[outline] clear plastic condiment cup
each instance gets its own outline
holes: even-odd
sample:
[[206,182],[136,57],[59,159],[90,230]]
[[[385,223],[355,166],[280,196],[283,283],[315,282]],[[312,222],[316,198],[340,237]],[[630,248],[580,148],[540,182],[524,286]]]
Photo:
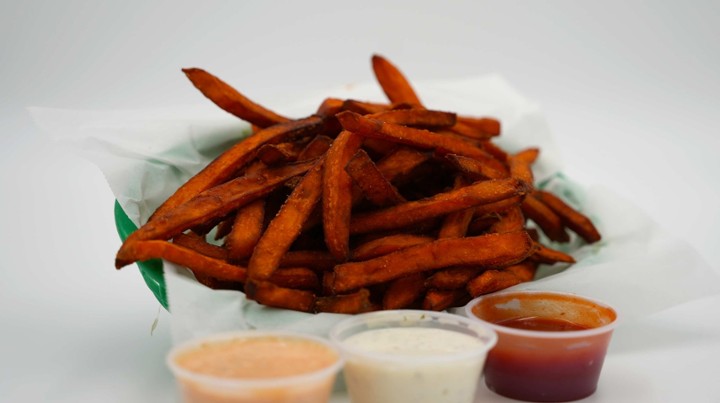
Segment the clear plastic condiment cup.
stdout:
[[[218,334],[185,343],[172,349],[167,356],[167,364],[177,379],[184,402],[191,403],[309,403],[328,402],[335,379],[344,362],[341,354],[337,348],[327,340],[309,335],[287,332],[270,332],[249,330]],[[261,337],[276,343],[298,343],[298,349],[309,345],[313,347],[307,354],[309,362],[318,351],[329,354],[328,359],[329,364],[319,368],[298,368],[297,372],[290,375],[262,377],[258,376],[240,377],[221,377],[189,369],[178,364],[178,358],[185,354],[201,351],[203,346],[238,340],[260,339]],[[282,354],[267,356],[266,360],[276,360],[279,366],[285,365]],[[229,360],[223,359],[218,365],[234,365]]]
[[[495,345],[497,337],[489,327],[458,315],[438,312],[414,310],[394,310],[357,315],[339,323],[330,331],[330,339],[338,344],[346,358],[344,375],[352,403],[386,403],[390,402],[435,403],[453,402],[460,403],[473,401],[487,352]],[[375,346],[363,345],[352,341],[353,336],[367,336],[371,332],[380,330],[389,331],[381,340],[388,341],[388,334],[398,338],[380,352]],[[426,339],[428,328],[433,338],[430,347],[414,346],[418,339],[413,340],[414,329],[424,329]],[[458,341],[463,348],[455,349],[443,344],[446,336],[449,343]]]
[[[488,356],[484,371],[485,382],[489,389],[498,394],[518,400],[542,402],[557,402],[577,400],[591,395],[595,392],[612,333],[617,323],[618,316],[615,310],[608,305],[599,301],[569,293],[534,291],[505,291],[477,298],[466,305],[465,312],[468,317],[493,328],[498,333],[498,343]],[[527,325],[515,327],[524,320],[533,321],[539,325],[564,328],[564,330],[528,330]],[[511,321],[516,321],[514,327],[509,327]]]

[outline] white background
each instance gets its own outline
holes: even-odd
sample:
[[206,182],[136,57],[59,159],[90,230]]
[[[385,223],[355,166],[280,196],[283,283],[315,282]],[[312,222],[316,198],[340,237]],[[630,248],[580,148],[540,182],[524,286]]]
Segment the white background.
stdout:
[[[720,105],[720,3],[711,1],[675,2],[610,1],[488,2],[292,2],[36,1],[0,2],[0,299],[0,401],[123,402],[175,401],[174,383],[162,360],[170,344],[167,313],[161,310],[134,267],[115,272],[113,256],[119,246],[112,215],[113,197],[98,168],[61,150],[34,126],[25,108],[31,106],[85,109],[125,109],[206,103],[180,72],[181,67],[198,66],[210,70],[268,107],[297,99],[298,94],[346,83],[372,80],[369,58],[374,52],[388,56],[413,80],[465,77],[499,72],[522,93],[541,104],[555,134],[569,176],[580,182],[604,185],[641,207],[666,229],[686,239],[718,270],[720,148],[719,115]],[[720,357],[720,297],[699,300],[621,327],[607,361],[599,391],[589,402],[720,402],[717,362]],[[151,325],[157,317],[160,323],[152,336]],[[503,400],[486,392],[487,401]]]

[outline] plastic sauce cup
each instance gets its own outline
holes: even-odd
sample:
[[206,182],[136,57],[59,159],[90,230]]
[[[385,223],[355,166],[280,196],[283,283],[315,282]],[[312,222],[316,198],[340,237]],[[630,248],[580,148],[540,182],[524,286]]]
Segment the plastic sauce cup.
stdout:
[[497,336],[489,327],[461,316],[438,312],[409,310],[396,310],[357,315],[337,324],[330,332],[330,338],[339,345],[346,358],[344,376],[352,403],[386,403],[390,402],[435,403],[453,402],[460,403],[473,401],[487,352],[496,344]]
[[335,378],[344,363],[340,353],[329,341],[314,336],[283,332],[241,331],[216,335],[183,344],[172,349],[167,358],[167,364],[177,379],[185,402],[222,403],[315,403],[328,401]]
[[568,293],[529,291],[507,291],[477,298],[466,305],[466,315],[493,328],[498,333],[498,343],[488,356],[484,372],[486,386],[497,394],[519,400],[543,402],[556,402],[577,400],[595,393],[606,353],[618,316],[614,309],[602,302]]

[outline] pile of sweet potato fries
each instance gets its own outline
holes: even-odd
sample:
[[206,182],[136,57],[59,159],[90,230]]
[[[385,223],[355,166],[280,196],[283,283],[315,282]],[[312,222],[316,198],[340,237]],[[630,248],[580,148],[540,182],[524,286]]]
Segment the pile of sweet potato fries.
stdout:
[[[258,105],[216,77],[199,68],[184,69],[185,74],[202,93],[222,109],[252,124],[254,134],[232,146],[178,189],[142,227],[128,237],[116,255],[116,267],[157,257],[187,267],[201,283],[213,288],[238,289],[263,305],[309,312],[357,313],[381,309],[417,308],[442,310],[466,303],[471,298],[532,280],[539,264],[573,263],[573,257],[540,244],[537,227],[550,241],[569,242],[571,230],[590,244],[601,238],[591,221],[549,192],[534,189],[532,166],[540,150],[532,148],[510,155],[491,141],[501,133],[500,122],[492,118],[478,118],[425,108],[404,75],[384,57],[371,58],[375,76],[390,102],[380,103],[327,98],[312,116],[292,120]],[[214,236],[216,245],[207,241]]]

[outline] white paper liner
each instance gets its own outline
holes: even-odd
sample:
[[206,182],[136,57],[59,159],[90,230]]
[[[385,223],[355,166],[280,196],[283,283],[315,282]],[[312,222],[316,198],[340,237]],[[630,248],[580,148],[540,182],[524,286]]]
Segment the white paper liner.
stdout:
[[[477,116],[494,116],[502,121],[503,133],[497,143],[511,151],[533,146],[541,147],[541,157],[534,168],[536,179],[592,217],[604,238],[596,245],[585,245],[576,237],[567,245],[550,245],[572,254],[579,262],[568,268],[562,267],[542,268],[539,274],[542,279],[519,285],[514,288],[572,292],[602,300],[615,307],[624,321],[636,319],[700,297],[720,293],[718,276],[689,245],[665,232],[641,210],[604,188],[595,186],[584,188],[573,183],[560,173],[560,157],[553,143],[549,128],[538,107],[515,91],[499,75],[458,80],[415,84],[427,107]],[[136,225],[142,222],[179,186],[230,144],[247,135],[248,125],[218,109],[211,105],[134,111],[78,111],[30,108],[35,121],[58,141],[92,161],[102,170],[118,202]],[[264,307],[245,299],[241,292],[211,290],[196,282],[184,268],[165,262],[165,281],[171,316],[174,343],[222,331],[247,328],[292,330],[326,336],[331,326],[345,316],[336,314],[310,314]],[[362,100],[383,101],[382,93],[374,83],[346,86],[302,97],[292,97],[303,101],[287,108],[272,108],[282,113],[297,117],[311,114],[325,97],[353,98]]]

